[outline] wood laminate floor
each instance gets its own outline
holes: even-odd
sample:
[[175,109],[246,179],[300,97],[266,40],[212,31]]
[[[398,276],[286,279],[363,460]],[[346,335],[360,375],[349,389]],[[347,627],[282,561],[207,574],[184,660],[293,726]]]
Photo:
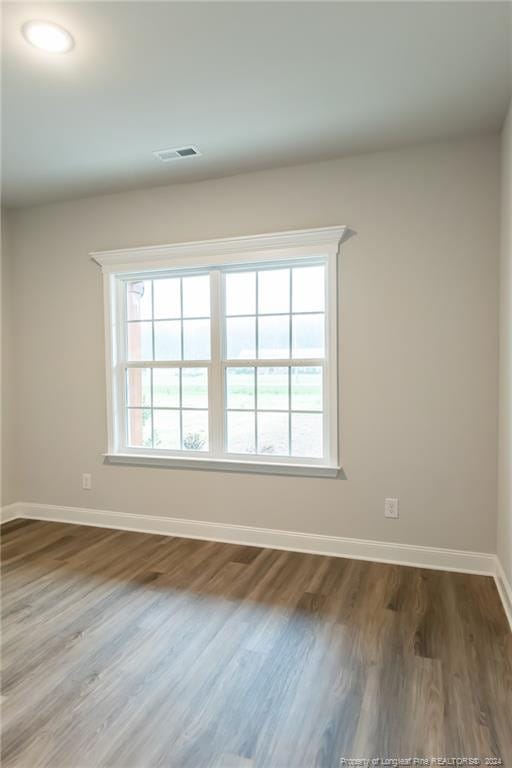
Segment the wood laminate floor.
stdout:
[[472,757],[499,758],[512,767],[512,639],[492,578],[335,558],[54,523],[17,520],[2,526],[3,615],[2,766],[11,768],[335,768],[342,758]]

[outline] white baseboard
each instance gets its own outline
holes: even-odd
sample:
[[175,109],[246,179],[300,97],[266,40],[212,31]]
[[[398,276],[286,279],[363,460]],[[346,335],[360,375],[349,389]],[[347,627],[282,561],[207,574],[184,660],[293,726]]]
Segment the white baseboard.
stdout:
[[[494,576],[512,630],[512,592],[496,554],[392,543],[316,534],[184,519],[83,508],[21,502],[2,509],[2,521],[19,517],[174,536],[272,548],[425,568]],[[5,510],[9,516],[4,518]]]
[[26,518],[64,522],[182,537],[281,549],[422,567],[490,575],[495,574],[495,558],[493,554],[374,541],[307,533],[184,519],[81,508],[29,503],[21,503],[22,516]]
[[495,579],[497,587],[511,630],[512,630],[512,586],[506,575],[500,560],[496,556],[496,566]]
[[17,502],[18,503],[14,503],[0,507],[0,523],[5,523],[22,516],[23,506],[21,503]]

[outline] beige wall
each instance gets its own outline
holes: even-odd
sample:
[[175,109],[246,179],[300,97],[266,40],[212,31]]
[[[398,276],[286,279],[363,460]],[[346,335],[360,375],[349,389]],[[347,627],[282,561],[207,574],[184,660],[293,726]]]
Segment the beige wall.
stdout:
[[499,433],[499,486],[498,509],[498,553],[509,582],[512,585],[512,103],[502,133],[502,186],[501,251],[500,289],[500,324]]
[[[108,196],[30,209],[14,215],[17,248],[16,287],[17,360],[16,415],[21,475],[15,492],[20,500],[189,518],[399,542],[495,552],[496,542],[497,404],[497,318],[499,227],[499,143],[493,138],[439,144],[237,176],[224,179]],[[92,250],[338,224],[349,224],[358,234],[346,244],[342,257],[340,342],[342,459],[346,479],[294,478],[147,468],[102,466],[101,454],[106,448],[102,285],[100,271],[87,255]],[[400,497],[401,519],[393,522],[383,518],[384,496]],[[93,491],[81,491],[81,472],[93,472]]]
[[15,438],[14,407],[15,401],[14,392],[15,388],[14,381],[15,370],[14,361],[14,299],[13,292],[15,280],[14,275],[14,260],[13,241],[9,215],[2,209],[1,218],[1,289],[0,293],[1,301],[1,384],[1,449],[0,472],[0,504],[4,506],[18,500],[15,476]]

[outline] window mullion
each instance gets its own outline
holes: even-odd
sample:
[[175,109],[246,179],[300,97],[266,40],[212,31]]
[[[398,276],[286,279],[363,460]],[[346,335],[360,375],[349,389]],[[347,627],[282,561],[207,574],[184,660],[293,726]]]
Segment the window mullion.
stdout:
[[224,367],[325,367],[327,362],[325,358],[303,359],[281,358],[267,358],[259,359],[252,358],[248,359],[234,359],[226,360],[222,363]]
[[224,424],[224,413],[223,369],[221,364],[222,352],[222,336],[223,322],[221,272],[213,269],[210,273],[211,321],[211,357],[210,376],[208,388],[209,416],[209,439],[210,451],[215,457],[224,454]]
[[[289,310],[290,314],[288,319],[289,323],[289,356],[292,357],[293,353],[293,336],[292,329],[293,307],[293,286],[292,282],[293,278],[293,269],[290,267],[289,274]],[[291,366],[289,366],[287,371],[288,399],[288,455],[292,456],[292,441],[291,410]]]
[[255,440],[255,454],[259,453],[258,452],[258,376],[257,367],[254,367],[254,418]]
[[208,368],[211,364],[211,360],[198,359],[196,360],[185,360],[187,361],[177,360],[139,361],[127,361],[124,363],[124,367],[133,369],[140,368]]
[[116,391],[115,395],[116,401],[114,404],[115,422],[114,428],[116,444],[125,448],[128,443],[128,437],[126,384],[126,364],[128,348],[127,341],[126,319],[127,315],[127,298],[124,283],[121,281],[117,281],[116,288],[116,305],[119,311],[117,322],[113,329],[116,336],[117,357],[117,364],[115,370],[115,385]]
[[182,450],[184,442],[183,431],[183,370],[181,367],[179,370],[179,442],[180,450]]
[[[153,368],[150,368],[150,407],[151,429],[151,444],[152,448],[155,448],[154,411],[153,392]],[[151,315],[152,319],[151,322],[152,344],[152,359],[154,362],[155,356],[155,326],[154,317],[155,313],[154,306],[154,281],[151,279]]]

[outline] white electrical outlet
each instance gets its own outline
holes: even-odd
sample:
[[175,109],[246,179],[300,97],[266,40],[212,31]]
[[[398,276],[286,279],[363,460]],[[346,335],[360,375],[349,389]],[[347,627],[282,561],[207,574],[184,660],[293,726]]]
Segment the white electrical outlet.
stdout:
[[390,518],[395,519],[399,518],[398,498],[386,498],[385,503],[384,514],[386,518]]
[[87,490],[91,490],[92,488],[92,478],[91,474],[87,473],[83,473],[85,474],[82,474],[82,489]]

